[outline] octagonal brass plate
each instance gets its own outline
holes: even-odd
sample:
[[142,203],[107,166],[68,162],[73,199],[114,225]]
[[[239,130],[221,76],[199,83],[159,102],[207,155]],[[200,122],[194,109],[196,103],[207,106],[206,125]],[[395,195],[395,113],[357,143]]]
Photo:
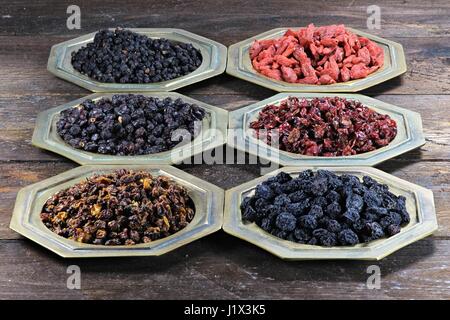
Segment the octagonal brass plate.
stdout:
[[[223,216],[223,203],[224,191],[209,183],[170,166],[140,165],[107,165],[103,166],[82,166],[21,189],[18,194],[10,225],[10,228],[63,257],[77,258],[96,257],[151,256],[156,256],[166,253],[216,231],[221,228]],[[40,219],[40,213],[47,199],[52,195],[61,190],[71,186],[94,174],[106,173],[119,168],[148,171],[155,176],[163,175],[169,177],[179,184],[186,188],[195,206],[195,216],[188,226],[171,236],[148,243],[129,246],[106,246],[81,243],[59,236],[46,228]]]
[[[269,98],[231,112],[229,117],[228,144],[238,149],[285,166],[296,165],[352,166],[363,165],[372,166],[421,146],[425,143],[420,114],[412,111],[389,104],[372,98],[357,94],[336,94],[314,93],[279,93]],[[268,104],[278,104],[289,96],[310,99],[317,97],[341,97],[346,99],[359,101],[366,106],[380,113],[388,115],[397,122],[397,136],[386,146],[373,151],[351,156],[328,157],[318,156],[310,156],[302,155],[280,150],[265,143],[254,136],[253,131],[249,126],[251,122],[257,119],[259,113],[264,106]]]
[[253,67],[249,55],[249,50],[254,40],[278,38],[282,36],[289,29],[298,30],[299,26],[290,28],[284,27],[270,30],[230,46],[228,50],[228,54],[227,73],[234,76],[279,92],[356,92],[378,84],[402,74],[407,70],[405,57],[402,45],[398,43],[351,28],[346,28],[356,34],[370,39],[377,43],[384,50],[385,58],[383,67],[363,79],[352,80],[347,82],[325,85],[294,84],[269,78],[259,73]]
[[84,101],[88,99],[95,101],[105,97],[111,98],[115,93],[96,93],[43,112],[38,115],[35,128],[32,139],[32,144],[36,146],[62,155],[80,164],[125,164],[129,163],[136,164],[173,164],[189,158],[194,155],[222,145],[226,142],[228,115],[227,111],[174,92],[152,93],[139,93],[141,95],[163,99],[167,97],[174,99],[181,98],[184,102],[197,105],[206,111],[206,115],[202,122],[202,127],[198,135],[190,143],[182,144],[170,150],[158,153],[145,155],[129,156],[107,155],[80,150],[72,147],[63,140],[58,134],[56,130],[56,123],[62,110],[75,107]]
[[[427,236],[434,232],[438,228],[432,191],[398,178],[374,168],[366,167],[311,167],[301,166],[299,167],[286,167],[226,191],[223,229],[228,233],[247,241],[283,259],[298,260],[341,259],[364,260],[379,260],[399,249]],[[346,173],[355,175],[360,178],[364,175],[368,175],[381,183],[388,185],[391,192],[397,195],[402,195],[406,197],[406,205],[411,219],[410,223],[402,228],[401,232],[389,238],[385,238],[373,241],[366,244],[358,244],[354,246],[328,247],[300,244],[278,238],[266,232],[254,223],[243,222],[239,206],[244,197],[253,195],[255,186],[281,171],[294,175],[306,169],[325,169],[340,174]]]
[[129,83],[125,84],[119,83],[103,83],[90,78],[74,69],[71,64],[71,54],[93,40],[96,33],[92,33],[54,45],[51,50],[47,67],[50,72],[57,76],[94,92],[113,92],[120,91],[124,92],[151,91],[171,91],[206,79],[220,74],[224,72],[226,67],[226,58],[227,48],[223,45],[217,42],[181,29],[165,28],[128,28],[126,29],[153,38],[165,38],[173,41],[185,43],[190,43],[202,53],[202,64],[194,71],[187,75],[167,81],[145,84]]

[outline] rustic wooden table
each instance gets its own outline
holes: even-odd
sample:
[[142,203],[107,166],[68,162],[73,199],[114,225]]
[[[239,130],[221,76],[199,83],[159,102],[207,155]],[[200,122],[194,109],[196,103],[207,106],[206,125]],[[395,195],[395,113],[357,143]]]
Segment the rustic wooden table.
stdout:
[[[347,0],[334,4],[330,1],[227,1],[110,1],[110,5],[102,1],[75,1],[81,7],[81,30],[68,30],[66,26],[66,9],[73,1],[33,1],[5,0],[0,7],[0,67],[2,78],[0,88],[0,299],[21,298],[77,298],[139,298],[154,299],[177,298],[197,299],[208,298],[279,298],[283,299],[338,298],[379,298],[383,299],[450,298],[450,73],[450,3],[446,0],[432,2],[379,0],[375,2],[381,9],[381,29],[370,32],[404,44],[409,71],[402,76],[362,92],[378,99],[421,113],[427,142],[424,147],[383,163],[379,168],[394,175],[433,190],[440,229],[432,236],[404,248],[379,262],[337,262],[333,261],[285,262],[252,245],[221,232],[207,237],[160,257],[87,260],[65,260],[22,237],[8,228],[17,191],[22,187],[73,168],[77,165],[57,155],[32,147],[30,141],[36,115],[41,111],[87,95],[88,91],[52,76],[46,69],[49,50],[53,44],[106,27],[178,27],[207,37],[228,45],[278,26],[302,26],[313,21],[316,25],[340,23],[365,31],[368,3]],[[222,75],[178,91],[196,99],[231,110],[271,96],[274,92],[226,75]],[[227,189],[256,177],[260,174],[258,165],[182,165],[185,171]],[[72,264],[80,265],[82,273],[81,290],[68,290],[66,268]],[[375,264],[381,268],[381,289],[370,290],[366,288],[367,266]]]

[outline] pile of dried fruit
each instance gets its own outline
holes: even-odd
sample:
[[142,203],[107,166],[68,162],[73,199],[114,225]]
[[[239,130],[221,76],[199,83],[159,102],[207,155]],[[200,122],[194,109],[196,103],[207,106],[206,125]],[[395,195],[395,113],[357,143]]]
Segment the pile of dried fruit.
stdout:
[[45,226],[57,234],[66,238],[85,243],[107,245],[131,245],[141,243],[147,243],[173,234],[187,226],[194,216],[194,206],[185,189],[165,176],[154,177],[147,172],[136,172],[125,170],[119,170],[110,174],[93,176],[78,184],[57,193],[47,200],[41,213],[41,218]]
[[368,176],[363,176],[363,183],[355,176],[346,174],[339,176],[327,170],[319,170],[315,173],[309,169],[300,173],[297,178],[292,178],[289,174],[282,172],[258,185],[253,196],[244,198],[241,207],[242,216],[244,220],[255,223],[266,231],[277,237],[304,244],[328,246],[353,245],[395,235],[400,232],[401,226],[410,222],[410,217],[406,209],[406,198],[402,196],[397,196],[390,192],[388,186],[380,184]]
[[280,39],[255,40],[250,49],[250,56],[254,69],[267,77],[292,83],[313,84],[332,84],[338,82],[345,82],[350,80],[364,78],[384,65],[384,50],[372,41],[364,37],[358,36],[345,29],[345,25],[335,25],[316,27],[311,23],[307,28],[301,28],[297,31],[289,29]]
[[[126,94],[122,95],[114,95],[111,99],[105,98],[98,101],[87,100],[75,108],[63,110],[56,124],[57,132],[65,142],[75,148],[95,153],[119,155],[136,155],[151,154],[169,150],[180,143],[191,140],[197,135],[201,128],[201,121],[205,116],[205,111],[201,108],[194,104],[185,103],[180,99],[173,100],[169,98],[161,99],[139,95]],[[172,135],[176,130],[177,136]]]
[[93,41],[72,54],[71,62],[74,69],[100,82],[113,83],[152,83],[170,80],[190,73],[195,70],[201,65],[202,59],[200,51],[188,43],[178,43],[163,38],[159,39],[152,39],[128,30],[116,29],[115,31],[103,30],[96,33]]
[[[387,145],[394,139],[397,133],[396,122],[387,115],[382,115],[355,101],[337,97],[331,98],[316,98],[309,100],[303,98],[289,97],[278,105],[267,105],[260,112],[257,120],[251,123],[250,127],[256,131],[256,136],[271,145],[279,144],[279,149],[294,153],[313,156],[325,156],[329,157],[354,155],[374,150]],[[274,136],[278,136],[279,140],[273,141]]]

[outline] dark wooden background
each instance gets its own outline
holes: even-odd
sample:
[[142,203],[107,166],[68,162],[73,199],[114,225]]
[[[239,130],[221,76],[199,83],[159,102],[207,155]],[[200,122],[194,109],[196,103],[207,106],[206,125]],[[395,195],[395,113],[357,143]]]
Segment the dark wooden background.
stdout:
[[[434,1],[337,1],[175,1],[169,0],[147,1],[36,1],[4,0],[0,7],[0,299],[19,298],[101,298],[139,298],[154,299],[177,298],[197,299],[206,298],[280,298],[284,299],[337,298],[371,299],[450,298],[450,174],[450,4],[448,0]],[[32,147],[30,141],[36,115],[41,111],[87,95],[88,91],[52,76],[46,69],[49,50],[53,44],[106,27],[173,27],[182,28],[228,45],[273,28],[283,26],[302,26],[312,22],[318,25],[340,23],[362,30],[366,29],[367,7],[370,3],[381,7],[381,29],[370,32],[404,44],[409,71],[402,76],[364,91],[368,95],[421,113],[427,142],[425,146],[386,162],[377,167],[392,174],[431,189],[434,193],[439,225],[439,229],[434,235],[407,247],[376,263],[345,261],[285,262],[248,243],[219,232],[160,257],[87,260],[65,260],[22,237],[8,228],[17,191],[22,187],[73,168],[76,164],[57,155]],[[178,90],[183,94],[231,110],[271,96],[274,92],[226,75],[221,76]],[[255,165],[203,165],[193,166],[183,165],[186,171],[227,189],[259,176],[259,168]],[[366,286],[366,268],[371,264],[380,265],[382,275],[381,290],[369,290]],[[82,290],[68,290],[66,269],[69,264],[79,264],[82,272]],[[67,30],[66,25],[68,4],[79,4],[82,13],[81,30]]]

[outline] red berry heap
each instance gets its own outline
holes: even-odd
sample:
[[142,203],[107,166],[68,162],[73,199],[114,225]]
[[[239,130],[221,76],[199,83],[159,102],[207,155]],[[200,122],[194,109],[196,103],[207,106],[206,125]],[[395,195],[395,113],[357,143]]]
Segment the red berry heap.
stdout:
[[[396,122],[387,115],[380,114],[356,101],[335,97],[306,99],[294,97],[289,97],[278,105],[266,105],[259,114],[258,119],[250,124],[250,127],[256,131],[256,136],[270,145],[274,145],[279,141],[279,149],[294,153],[313,156],[324,156],[328,157],[339,156],[349,156],[372,151],[387,145],[394,139],[397,133]],[[279,140],[274,142],[274,134],[279,136]]]
[[255,40],[250,49],[250,57],[254,69],[267,77],[291,83],[312,84],[324,85],[364,78],[382,67],[384,62],[384,50],[374,42],[364,37],[359,36],[347,30],[344,25],[335,25],[316,27],[311,23],[307,28],[301,28],[297,31],[289,29],[282,37],[277,39]]

